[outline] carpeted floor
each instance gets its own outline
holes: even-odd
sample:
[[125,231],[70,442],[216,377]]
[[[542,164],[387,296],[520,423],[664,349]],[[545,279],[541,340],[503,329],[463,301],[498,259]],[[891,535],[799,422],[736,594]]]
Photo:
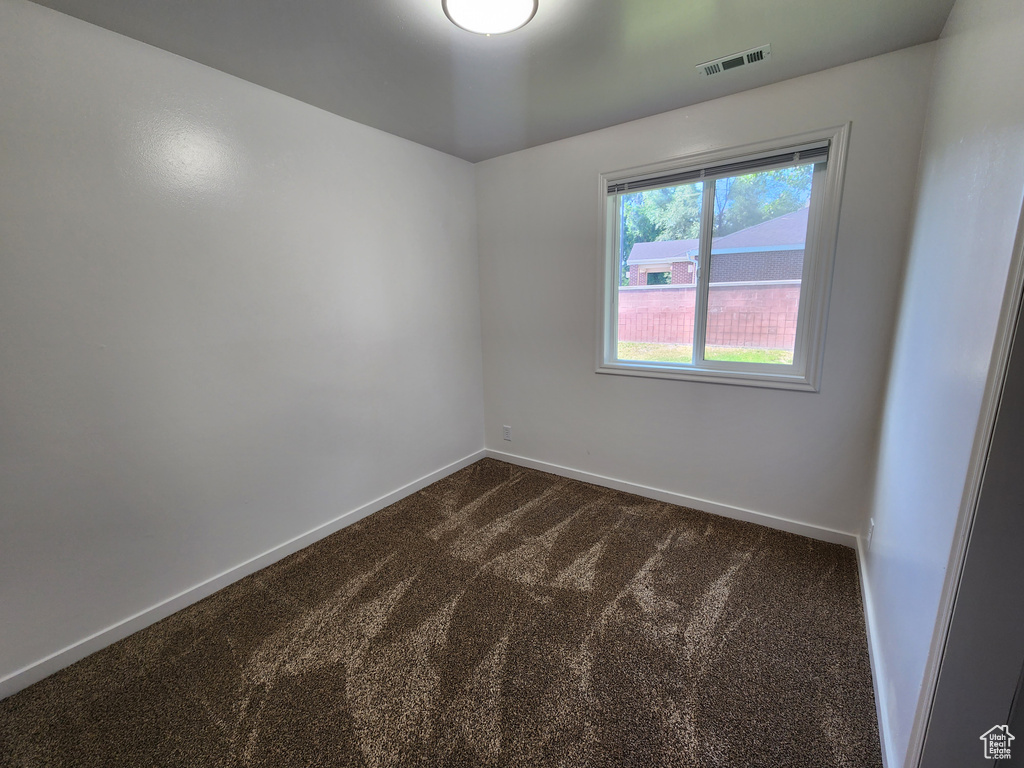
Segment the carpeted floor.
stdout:
[[565,766],[877,767],[881,762],[855,557],[852,550],[485,459],[0,702],[0,766],[432,766]]

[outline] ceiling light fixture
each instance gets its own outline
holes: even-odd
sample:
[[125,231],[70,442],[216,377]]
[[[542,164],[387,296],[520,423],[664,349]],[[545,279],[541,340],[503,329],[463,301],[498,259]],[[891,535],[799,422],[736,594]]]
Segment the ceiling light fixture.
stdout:
[[442,0],[442,7],[449,20],[457,26],[470,32],[485,35],[503,34],[520,28],[530,21],[537,11],[538,0]]

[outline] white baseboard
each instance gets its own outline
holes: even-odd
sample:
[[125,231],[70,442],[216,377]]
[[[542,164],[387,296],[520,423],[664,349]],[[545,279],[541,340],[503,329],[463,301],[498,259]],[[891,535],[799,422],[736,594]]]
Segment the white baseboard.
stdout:
[[419,478],[395,490],[277,546],[161,602],[18,670],[0,679],[0,701],[67,666],[208,596],[230,584],[271,564],[419,490],[436,481],[485,457],[486,452],[481,450]]
[[883,657],[880,653],[879,642],[875,629],[873,604],[870,587],[867,579],[865,563],[866,552],[863,537],[857,536],[857,558],[864,615],[867,632],[868,649],[876,707],[876,715],[881,745],[883,768],[902,768],[902,761],[897,759],[893,746],[886,716],[887,709],[887,689],[883,682],[887,679],[885,674]]
[[658,500],[695,509],[728,518],[749,522],[827,542],[857,548],[857,534],[850,533],[698,498],[587,472],[490,449],[485,449],[486,456],[510,463]]
[[[486,456],[510,463],[734,519],[746,521],[828,542],[858,548],[858,537],[853,534],[702,499],[485,448],[435,471],[273,548],[159,603],[18,670],[0,679],[0,699],[5,698],[71,664],[202,599],[232,583],[273,563],[369,515]],[[869,602],[862,574],[862,588],[866,609]],[[876,701],[880,700],[881,692],[876,678]],[[869,649],[874,641],[869,620]],[[888,762],[885,768],[899,768],[896,762]]]

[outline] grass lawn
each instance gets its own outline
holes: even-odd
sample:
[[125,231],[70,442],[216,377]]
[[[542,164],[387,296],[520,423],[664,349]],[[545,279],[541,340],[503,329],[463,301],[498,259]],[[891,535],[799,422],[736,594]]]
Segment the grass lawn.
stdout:
[[[685,363],[692,362],[692,345],[682,344],[632,342],[618,342],[618,358],[626,360]],[[705,355],[706,360],[781,364],[790,365],[793,361],[793,354],[792,350],[775,349],[723,347],[717,346],[706,346]]]

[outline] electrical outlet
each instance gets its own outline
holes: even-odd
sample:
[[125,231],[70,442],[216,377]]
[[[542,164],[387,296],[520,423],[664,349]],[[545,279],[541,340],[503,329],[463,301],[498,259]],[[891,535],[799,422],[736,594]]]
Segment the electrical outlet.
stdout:
[[506,441],[512,441],[511,431],[511,427],[505,424],[502,429],[503,431],[503,439]]
[[869,527],[866,539],[865,547],[867,551],[870,551],[872,540],[875,524],[874,520],[872,517],[869,522]]

